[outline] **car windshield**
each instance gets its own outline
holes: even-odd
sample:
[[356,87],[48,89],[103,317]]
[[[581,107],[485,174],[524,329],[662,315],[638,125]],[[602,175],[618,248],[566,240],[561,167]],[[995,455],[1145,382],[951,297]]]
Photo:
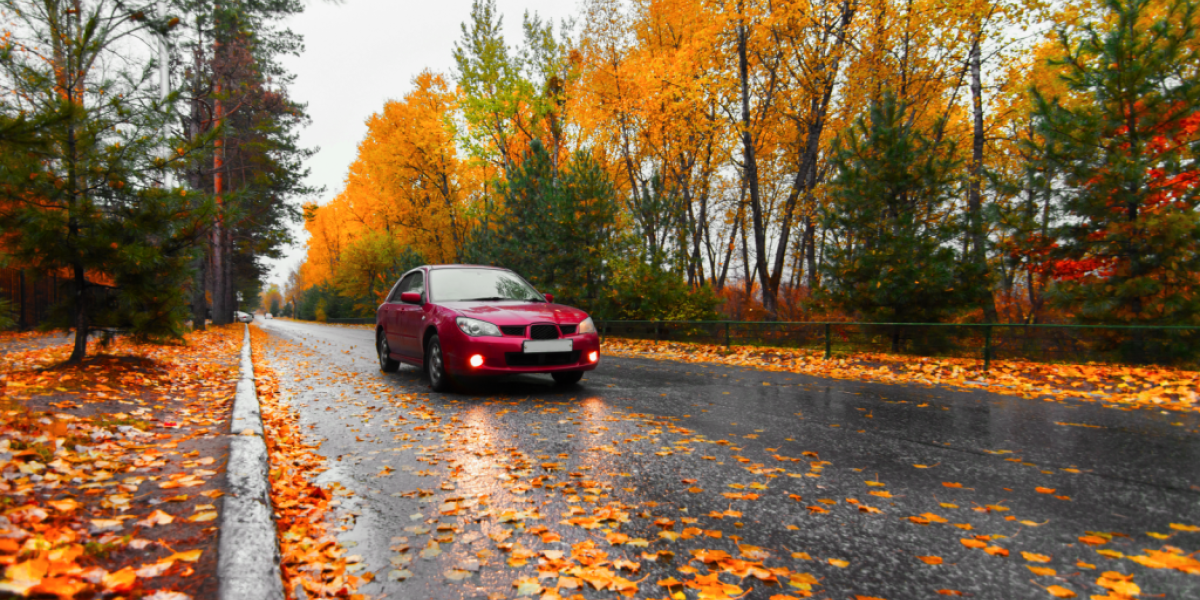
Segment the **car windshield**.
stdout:
[[493,269],[440,269],[430,272],[433,302],[473,301],[499,301],[506,300],[544,302],[544,298],[524,280],[511,271]]

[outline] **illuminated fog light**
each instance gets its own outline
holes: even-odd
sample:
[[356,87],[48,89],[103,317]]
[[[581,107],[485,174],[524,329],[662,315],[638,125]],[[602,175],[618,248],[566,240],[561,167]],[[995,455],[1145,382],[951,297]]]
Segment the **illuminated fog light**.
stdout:
[[469,363],[472,368],[477,368],[483,365],[484,361],[484,357],[481,355],[475,354],[477,355],[472,355],[469,359]]
[[594,363],[598,361],[599,355],[598,351],[593,351],[588,354],[588,361]]

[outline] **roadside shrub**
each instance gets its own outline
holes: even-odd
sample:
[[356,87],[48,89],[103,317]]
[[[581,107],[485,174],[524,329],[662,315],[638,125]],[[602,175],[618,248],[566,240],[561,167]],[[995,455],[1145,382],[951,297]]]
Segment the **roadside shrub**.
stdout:
[[0,330],[8,330],[14,328],[16,324],[13,314],[14,313],[12,303],[8,298],[0,298]]

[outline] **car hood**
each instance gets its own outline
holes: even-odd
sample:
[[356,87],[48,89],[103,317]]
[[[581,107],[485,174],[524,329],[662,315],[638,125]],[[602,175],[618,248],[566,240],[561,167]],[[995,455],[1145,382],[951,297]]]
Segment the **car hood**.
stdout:
[[451,302],[441,305],[463,316],[480,319],[499,325],[516,325],[540,322],[546,322],[572,324],[579,322],[588,317],[584,311],[568,306],[550,303],[460,302]]

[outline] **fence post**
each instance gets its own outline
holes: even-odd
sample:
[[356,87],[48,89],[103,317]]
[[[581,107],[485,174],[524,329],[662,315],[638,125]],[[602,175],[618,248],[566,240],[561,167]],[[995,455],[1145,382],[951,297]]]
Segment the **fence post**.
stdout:
[[730,324],[727,320],[725,323],[725,338],[727,350],[729,350],[731,346],[730,331]]
[[992,336],[993,326],[990,324],[985,327],[985,337],[984,360],[984,372],[988,372],[990,368],[991,355],[992,349]]
[[825,350],[825,358],[826,360],[830,359],[832,355],[831,332],[831,323],[825,323],[824,326]]
[[659,341],[659,321],[655,321],[654,326],[654,341]]
[[26,315],[26,284],[25,269],[19,270],[19,308],[18,329],[24,331],[30,328],[31,324]]

